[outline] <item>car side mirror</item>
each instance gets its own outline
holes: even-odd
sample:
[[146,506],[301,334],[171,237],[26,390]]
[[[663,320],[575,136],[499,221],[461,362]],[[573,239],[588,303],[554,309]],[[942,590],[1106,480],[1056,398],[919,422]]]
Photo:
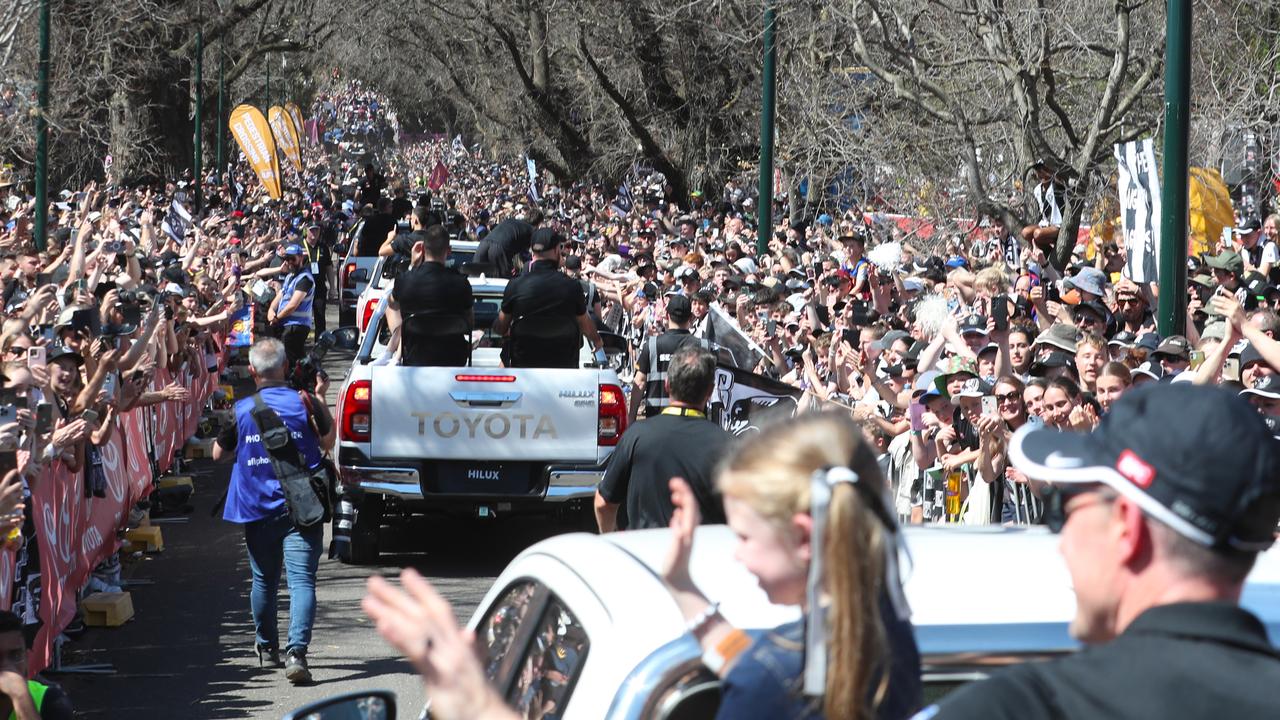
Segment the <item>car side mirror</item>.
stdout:
[[396,720],[395,695],[389,691],[375,690],[354,692],[325,699],[304,706],[285,716],[284,720]]
[[359,332],[357,328],[353,326],[347,326],[338,328],[328,333],[332,336],[333,346],[343,350],[352,351],[358,349],[358,342]]
[[352,271],[349,276],[349,280],[354,283],[366,283],[369,279],[369,268],[358,268]]

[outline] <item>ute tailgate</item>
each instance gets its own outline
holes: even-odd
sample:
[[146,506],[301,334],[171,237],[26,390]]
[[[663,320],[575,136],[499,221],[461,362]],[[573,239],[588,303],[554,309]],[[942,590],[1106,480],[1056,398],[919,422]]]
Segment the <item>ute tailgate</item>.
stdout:
[[371,370],[372,421],[371,456],[378,459],[530,461],[539,460],[593,463],[597,461],[598,387],[600,372],[590,369],[523,369],[378,366]]

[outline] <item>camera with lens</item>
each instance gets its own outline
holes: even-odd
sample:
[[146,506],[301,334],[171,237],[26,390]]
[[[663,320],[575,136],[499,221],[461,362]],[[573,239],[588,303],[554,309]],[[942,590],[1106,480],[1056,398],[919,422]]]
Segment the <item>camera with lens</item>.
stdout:
[[103,252],[110,254],[117,254],[123,251],[123,243],[118,240],[115,240],[104,243],[102,248]]
[[316,340],[315,344],[293,367],[288,379],[290,386],[297,391],[314,392],[318,377],[325,374],[321,364],[327,352],[335,345],[335,338],[331,332],[323,332]]

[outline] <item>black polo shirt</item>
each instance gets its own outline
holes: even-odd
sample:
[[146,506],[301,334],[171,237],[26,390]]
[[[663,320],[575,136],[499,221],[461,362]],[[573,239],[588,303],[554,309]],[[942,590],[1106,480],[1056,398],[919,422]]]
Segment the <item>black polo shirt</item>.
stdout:
[[714,486],[714,471],[733,437],[718,425],[703,417],[690,415],[661,414],[628,427],[611,458],[598,490],[607,502],[625,506],[625,515],[619,512],[619,527],[625,529],[668,528],[673,511],[670,496],[669,482],[672,477],[682,477],[689,483],[698,501],[703,524],[726,523],[722,500]]
[[[514,329],[526,317],[560,317],[573,320],[586,313],[586,300],[581,284],[576,280],[560,272],[557,263],[543,260],[533,263],[527,272],[510,281],[505,289],[501,309],[511,320]],[[518,351],[521,367],[554,367],[571,368],[579,366],[579,346],[556,346],[551,343],[528,343]]]
[[1141,614],[1112,642],[1087,649],[1056,662],[1023,664],[985,681],[974,683],[952,693],[936,708],[925,709],[920,716],[940,720],[955,718],[1159,718],[1163,720],[1182,718],[1270,718],[1280,716],[1280,653],[1270,645],[1264,626],[1255,616],[1231,603],[1180,603],[1152,607]]
[[[403,322],[412,314],[426,312],[465,316],[472,310],[474,305],[472,289],[467,279],[456,271],[436,262],[425,262],[420,266],[397,277],[392,289],[392,298],[398,305]],[[456,343],[445,343],[422,340],[407,328],[402,333],[402,364],[410,366],[460,366],[465,364],[467,339],[459,335]]]

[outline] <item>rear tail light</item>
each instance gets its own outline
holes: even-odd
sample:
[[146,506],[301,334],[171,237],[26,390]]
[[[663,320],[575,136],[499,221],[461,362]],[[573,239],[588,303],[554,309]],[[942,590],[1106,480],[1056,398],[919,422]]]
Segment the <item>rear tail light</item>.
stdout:
[[378,304],[378,299],[371,299],[366,302],[361,318],[359,327],[362,332],[368,329],[369,322]]
[[611,384],[600,384],[599,389],[598,420],[598,446],[616,446],[626,428],[627,416],[627,398],[620,386]]
[[473,374],[460,374],[455,376],[455,381],[460,382],[499,382],[508,383],[516,381],[516,377],[511,375],[495,375]]
[[358,442],[366,442],[370,441],[372,419],[371,412],[371,382],[367,380],[358,380],[348,386],[344,395],[341,407],[341,427],[343,440]]
[[340,288],[345,290],[348,286],[348,279],[350,275],[355,269],[357,265],[353,262],[349,262],[342,269],[340,280]]

